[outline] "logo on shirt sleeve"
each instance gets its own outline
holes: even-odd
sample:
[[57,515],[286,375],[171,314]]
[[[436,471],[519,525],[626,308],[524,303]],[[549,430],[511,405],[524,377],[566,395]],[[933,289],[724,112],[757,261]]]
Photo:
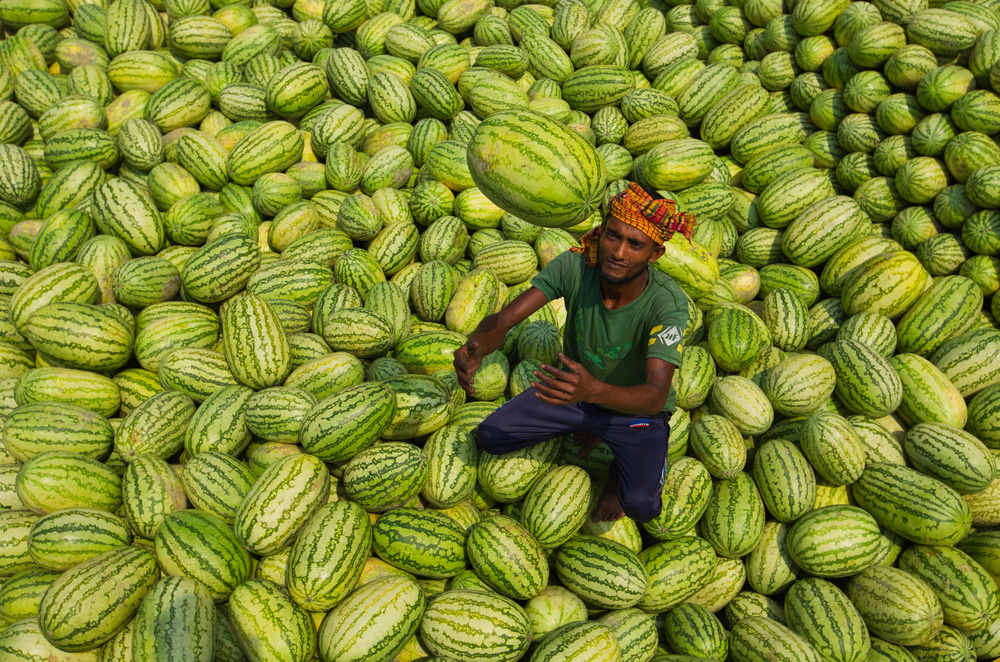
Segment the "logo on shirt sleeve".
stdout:
[[675,325],[665,328],[661,324],[651,329],[648,345],[651,346],[658,341],[669,347],[678,344],[682,338],[682,334]]

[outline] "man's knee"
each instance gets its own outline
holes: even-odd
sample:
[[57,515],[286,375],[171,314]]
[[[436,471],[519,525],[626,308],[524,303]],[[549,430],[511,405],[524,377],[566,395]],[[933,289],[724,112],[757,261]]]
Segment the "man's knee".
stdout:
[[656,518],[660,513],[662,509],[662,502],[661,498],[640,500],[620,495],[620,500],[622,508],[626,515],[639,524],[643,524]]
[[504,436],[501,426],[495,421],[491,421],[489,417],[479,424],[477,431],[477,437],[480,447],[487,452],[493,454],[501,454],[502,440]]

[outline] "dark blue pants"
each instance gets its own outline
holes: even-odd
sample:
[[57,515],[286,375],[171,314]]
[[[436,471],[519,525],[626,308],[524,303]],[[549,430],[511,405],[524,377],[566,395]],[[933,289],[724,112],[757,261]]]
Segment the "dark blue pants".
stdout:
[[617,478],[617,493],[625,514],[638,523],[650,521],[660,513],[662,488],[665,471],[670,427],[665,415],[661,414],[652,417],[636,416],[614,413],[588,403],[573,405],[548,405],[536,397],[534,388],[529,388],[496,410],[478,426],[479,445],[489,453],[497,455],[514,451],[557,437],[577,432],[591,432],[607,444],[615,459],[609,470],[609,480]]

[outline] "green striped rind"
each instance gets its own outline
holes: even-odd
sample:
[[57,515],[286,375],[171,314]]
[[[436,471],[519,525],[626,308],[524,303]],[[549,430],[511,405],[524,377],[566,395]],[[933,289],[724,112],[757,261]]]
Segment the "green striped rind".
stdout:
[[242,185],[251,185],[263,174],[271,172],[282,172],[301,159],[304,142],[303,135],[292,125],[286,122],[275,121],[266,123],[255,129],[240,140],[228,155],[227,162],[228,173],[233,182]]
[[50,451],[36,456],[24,463],[16,479],[16,492],[22,503],[33,511],[44,514],[68,508],[95,508],[113,513],[122,505],[121,479],[105,465],[75,453],[60,451]]
[[168,390],[152,396],[129,413],[117,428],[115,438],[115,449],[120,457],[127,462],[140,455],[150,455],[164,459],[171,457],[183,447],[185,427],[195,413],[195,404],[189,397],[178,391]]
[[302,62],[290,65],[282,69],[269,80],[266,89],[266,101],[269,109],[281,117],[294,118],[302,116],[322,100],[329,92],[326,76],[321,68],[311,63]]
[[748,553],[755,547],[762,533],[765,518],[764,505],[756,486],[750,476],[744,472],[740,472],[731,479],[720,481],[715,485],[704,514],[700,522],[700,532],[720,556],[731,558],[740,557]]
[[237,384],[222,353],[208,349],[184,349],[172,350],[161,362],[158,372],[159,380],[164,387],[178,391],[198,402],[203,401],[213,393],[223,387]]
[[52,302],[69,302],[94,303],[99,295],[98,283],[91,272],[82,266],[70,263],[59,263],[36,271],[18,285],[11,295],[10,304],[10,318],[19,332],[23,332],[29,316],[36,310]]
[[749,366],[770,343],[769,333],[761,320],[745,307],[732,307],[718,310],[708,328],[708,348],[719,367],[728,372],[738,372]]
[[661,495],[662,507],[660,514],[652,520],[643,524],[646,531],[660,540],[672,540],[685,535],[697,523],[707,506],[712,491],[712,482],[710,473],[700,461],[690,457],[680,457],[670,464]]
[[133,334],[131,328],[118,318],[110,309],[82,303],[54,302],[34,310],[26,320],[22,331],[25,337],[39,353],[44,358],[51,364],[83,370],[113,370],[123,367],[132,353]]
[[946,624],[968,631],[977,631],[987,628],[1000,614],[1000,593],[990,576],[983,567],[964,552],[951,547],[936,547],[917,545],[904,550],[898,561],[899,569],[908,572],[928,585],[941,602]]
[[645,565],[649,578],[649,582],[645,593],[637,605],[641,609],[652,612],[661,612],[666,611],[680,603],[712,580],[717,560],[715,553],[711,545],[703,539],[691,536],[686,536],[675,540],[662,543],[645,549],[639,553],[639,558]]
[[844,417],[836,413],[827,411],[818,411],[810,416],[801,427],[799,440],[803,453],[809,460],[819,477],[834,486],[851,484],[858,478],[865,467],[866,459],[864,448],[850,424]]
[[237,509],[253,484],[255,479],[246,464],[234,458],[218,452],[205,452],[188,459],[181,476],[186,495],[194,507],[217,516],[228,524],[233,523]]
[[243,420],[248,401],[253,394],[252,390],[243,386],[227,386],[210,395],[198,408],[190,420],[184,433],[184,448],[189,457],[205,451],[216,451],[235,456],[242,452],[250,442],[252,437]]
[[787,537],[791,526],[773,520],[766,523],[758,546],[746,559],[746,574],[749,585],[753,590],[765,595],[773,595],[785,589],[801,575],[802,571],[792,560],[787,549]]
[[970,636],[975,634],[960,630],[950,626],[946,625],[937,636],[925,644],[911,648],[912,654],[919,659],[927,659],[931,657],[948,657],[970,659],[977,656],[976,649],[970,641]]
[[419,628],[421,640],[431,654],[451,658],[463,659],[472,662],[515,662],[528,650],[530,625],[528,617],[520,606],[512,600],[501,595],[465,590],[452,590],[441,594],[426,609]]
[[741,164],[746,164],[752,159],[776,147],[799,144],[806,138],[806,127],[810,126],[807,115],[792,113],[776,113],[762,116],[754,120],[738,131],[734,136],[730,147],[733,158]]
[[302,529],[291,549],[286,580],[289,593],[294,601],[308,611],[317,612],[327,611],[340,603],[358,581],[371,548],[372,532],[368,516],[360,506],[347,501],[339,501],[321,507]]
[[562,583],[594,608],[622,609],[634,606],[644,596],[648,583],[647,569],[637,555],[619,543],[602,538],[581,535],[573,538],[558,549],[552,559],[554,567]]
[[982,291],[974,282],[962,276],[945,276],[935,280],[933,285],[919,298],[897,323],[899,351],[928,356],[946,342],[963,333],[971,326],[983,305]]
[[360,308],[347,308],[332,312],[326,315],[323,321],[323,337],[333,350],[348,352],[362,358],[373,358],[385,355],[394,342],[394,331],[391,323],[383,316],[373,311]]
[[157,371],[164,356],[173,350],[179,348],[211,348],[217,345],[219,337],[219,325],[218,320],[187,314],[153,320],[138,332],[135,340],[134,353],[141,366],[152,373]]
[[551,549],[561,545],[577,532],[588,514],[591,483],[589,476],[582,468],[574,466],[563,466],[555,469],[538,479],[525,497],[521,513],[521,522],[543,548]]
[[73,508],[55,512],[43,517],[33,525],[28,538],[28,553],[37,564],[46,568],[63,571],[100,554],[128,545],[132,542],[132,534],[123,518],[102,510],[87,508]]
[[[32,245],[28,260],[34,269],[40,269],[59,262],[65,262],[73,259],[81,246],[95,235],[92,219],[84,213],[73,209],[66,209],[49,216],[38,232]],[[70,187],[76,183],[67,183]]]
[[31,568],[22,571],[6,579],[3,586],[0,590],[0,616],[8,623],[30,617],[37,625],[37,616],[39,603],[50,585],[61,575],[61,571],[52,571],[39,568]]
[[428,459],[429,473],[427,481],[421,491],[421,496],[436,508],[448,508],[456,506],[470,495],[476,484],[477,448],[474,435],[453,420],[448,424],[434,432],[424,445],[423,450]]
[[582,659],[598,661],[620,659],[621,649],[618,639],[608,626],[594,621],[584,621],[566,624],[550,631],[532,655],[532,659],[542,662],[567,662],[571,660]]
[[193,300],[205,303],[216,303],[227,299],[242,290],[259,265],[260,261],[260,252],[254,241],[245,235],[232,232],[200,248],[187,259],[181,272],[183,292]]
[[[994,384],[1000,382],[1000,365],[997,361],[1000,356],[1000,331],[987,327],[972,330],[942,345],[930,358],[959,391],[963,397],[969,397]],[[995,302],[1000,301],[994,294],[994,309],[1000,307]]]
[[935,422],[926,422],[915,425],[907,431],[903,444],[904,450],[912,466],[928,476],[939,480],[961,494],[975,494],[987,489],[996,476],[996,459],[992,452],[973,435],[957,427]]
[[290,372],[290,350],[286,335],[277,316],[266,300],[251,294],[246,294],[229,302],[222,312],[222,336],[225,355],[235,378],[241,383],[254,389],[259,389],[277,385],[283,382]]
[[[595,149],[569,128],[541,115],[523,110],[512,110],[495,114],[478,126],[468,146],[469,169],[477,187],[495,204],[524,220],[548,227],[571,226],[589,216],[600,204],[606,177],[604,165]],[[529,172],[525,172],[523,163],[535,164]]]
[[901,316],[922,294],[927,280],[927,274],[915,256],[907,251],[891,250],[867,260],[846,276],[841,290],[842,306],[848,316],[863,312],[880,313],[892,319]]
[[[738,73],[733,65],[726,63],[714,63],[697,72],[676,96],[679,111],[678,115],[689,127],[697,126],[715,105],[725,99],[727,94],[736,88],[739,78]],[[737,132],[740,126],[728,133],[729,142]],[[713,128],[710,124],[709,135],[713,135]],[[751,109],[758,104],[751,102]],[[731,107],[731,102],[727,102],[727,107]],[[764,108],[759,108],[757,114]]]
[[822,263],[852,241],[861,237],[867,228],[868,217],[854,199],[844,196],[832,196],[819,201],[803,211],[790,222],[782,237],[781,244],[783,254],[793,263],[801,266],[812,267]]
[[229,602],[229,614],[241,647],[251,662],[279,661],[284,662],[295,662],[311,659],[316,651],[316,629],[308,613],[294,603],[284,590],[269,580],[253,579],[243,583],[234,590]]
[[123,511],[131,529],[139,536],[151,540],[164,517],[185,508],[186,501],[179,476],[167,462],[154,456],[139,455],[126,467],[122,479]]
[[318,651],[323,660],[348,659],[363,662],[393,659],[416,633],[426,606],[424,591],[411,578],[399,576],[387,576],[362,585],[339,604],[325,617],[319,631]]
[[343,470],[342,483],[348,497],[370,512],[382,512],[399,506],[418,494],[427,480],[429,469],[426,456],[414,445],[402,442],[387,442],[373,446],[355,455]]
[[894,242],[881,237],[867,236],[855,240],[845,246],[830,258],[824,267],[820,277],[820,281],[823,291],[835,296],[839,295],[846,280],[853,269],[861,265],[868,259],[889,250],[895,246]]
[[303,389],[291,387],[275,387],[255,393],[249,398],[243,411],[243,419],[248,430],[254,435],[266,441],[273,441],[291,443],[299,441],[300,428],[306,415],[317,403],[316,398]]
[[123,240],[133,253],[141,255],[149,255],[157,252],[163,245],[165,238],[165,232],[161,216],[150,198],[136,186],[119,178],[103,184],[95,190],[91,205],[91,212],[95,223],[102,233],[111,235]]
[[307,306],[312,306],[319,294],[334,281],[331,270],[323,264],[305,260],[282,259],[281,261],[266,265],[253,275],[247,283],[247,292],[268,300],[280,299],[297,302]]
[[875,463],[869,465],[852,488],[852,494],[857,504],[869,512],[880,525],[918,544],[943,545],[954,544],[963,538],[971,525],[971,514],[969,507],[955,491],[938,481],[909,468],[891,464]]
[[677,407],[687,411],[695,409],[706,400],[716,377],[716,365],[707,349],[694,345],[686,347],[682,355],[681,364],[676,372],[677,376],[675,386]]
[[526,529],[516,521],[506,516],[496,516],[476,524],[469,531],[466,544],[469,561],[479,577],[500,593],[512,598],[526,600],[537,594],[546,585],[549,565],[542,548]]
[[46,639],[63,650],[73,652],[92,650],[110,639],[130,620],[147,593],[159,579],[159,572],[154,555],[150,551],[138,546],[128,546],[107,552],[82,563],[67,571],[57,579],[47,591],[40,605],[38,620]]
[[259,477],[241,502],[235,514],[234,527],[237,538],[243,546],[253,553],[266,555],[278,552],[289,544],[297,533],[319,507],[327,501],[330,488],[329,470],[319,459],[307,454],[298,454],[284,457],[274,462]]
[[941,603],[928,585],[910,573],[894,567],[875,565],[854,576],[846,585],[845,592],[848,598],[859,611],[870,633],[891,643],[903,646],[911,646],[925,643],[937,635],[943,625],[943,611]]
[[396,412],[390,424],[382,433],[383,438],[389,440],[404,440],[431,433],[444,425],[450,417],[453,408],[451,400],[452,395],[447,385],[429,375],[413,374],[386,379],[383,383],[396,393]]
[[511,285],[522,282],[532,275],[538,266],[538,258],[531,246],[525,242],[513,240],[504,240],[484,247],[477,253],[473,261],[474,267],[491,269],[502,284]]
[[575,110],[592,113],[606,106],[617,105],[634,87],[634,77],[625,67],[606,64],[600,64],[579,69],[563,82],[562,91],[563,99]]
[[882,462],[905,466],[907,462],[900,441],[888,429],[878,422],[867,417],[859,416],[851,416],[847,418],[865,449],[865,453],[869,463]]
[[812,509],[816,496],[816,479],[814,471],[799,448],[790,441],[776,439],[764,443],[754,454],[753,467],[753,475],[765,506],[770,514],[780,522],[793,522]]
[[811,644],[782,623],[764,616],[752,616],[739,621],[733,628],[730,634],[730,655],[740,662],[819,662],[823,659]]
[[487,452],[480,452],[477,470],[478,488],[495,500],[506,503],[518,501],[527,493],[533,483],[537,478],[555,467],[555,462],[559,455],[559,444],[557,440],[550,440],[530,447],[501,455],[494,455]]
[[862,509],[852,506],[834,506],[818,508],[809,512],[792,525],[786,542],[789,554],[794,562],[805,571],[820,577],[843,577],[852,575],[869,566],[875,560],[880,544],[880,531],[874,518]]
[[786,416],[806,416],[816,411],[834,391],[836,384],[836,373],[829,361],[817,355],[795,355],[784,360],[763,374],[762,389],[774,407],[777,413]]
[[82,407],[65,403],[42,402],[19,407],[9,414],[4,424],[2,440],[5,449],[21,463],[45,451],[58,450],[74,452],[95,460],[103,460],[110,450],[113,436],[112,428],[105,418]]
[[[364,378],[364,367],[359,358],[345,352],[329,353],[328,348],[323,356],[304,363],[293,371],[285,381],[285,386],[294,386],[303,389],[319,399],[327,397],[343,389],[361,383]],[[295,334],[292,338],[299,336],[305,334]]]
[[990,448],[1000,447],[1000,418],[998,412],[998,406],[1000,406],[1000,384],[981,391],[969,402],[968,411],[968,422],[966,429],[977,437]]
[[785,623],[794,631],[813,646],[824,659],[853,660],[865,659],[870,649],[870,637],[862,617],[840,589],[830,582],[815,578],[807,578],[797,581],[787,592],[784,602]]
[[[828,174],[822,170],[808,167],[783,173],[774,179],[761,193],[757,203],[757,209],[761,222],[768,227],[783,229],[790,226],[797,217],[821,201],[835,195],[834,189]],[[796,248],[801,251],[806,249],[800,243]],[[824,209],[821,213],[830,214],[829,210]],[[804,231],[808,232],[813,229],[807,227]],[[825,236],[821,241],[829,241]]]
[[822,347],[818,353],[832,364],[837,376],[835,392],[837,396],[848,408],[856,413],[874,418],[878,418],[889,414],[896,410],[902,400],[902,385],[899,377],[887,359],[866,345],[852,340],[839,340]]
[[751,85],[740,85],[731,90],[712,105],[702,119],[700,129],[701,138],[714,149],[726,148],[739,130],[765,112],[770,100],[770,94],[762,88]]
[[214,653],[215,607],[208,589],[201,583],[191,578],[174,576],[161,578],[147,593],[137,611],[133,628],[133,660],[143,662],[167,658],[181,662],[201,662]]
[[6,577],[36,566],[28,553],[28,540],[31,527],[39,518],[38,514],[22,510],[0,512],[0,531],[4,532],[0,543],[0,573]]
[[394,393],[385,384],[371,383],[349,387],[322,400],[306,413],[302,421],[299,436],[300,442],[307,451],[328,462],[349,459],[375,442],[395,416],[396,403]]
[[731,479],[744,469],[747,455],[745,441],[737,428],[727,419],[721,416],[710,414],[700,418],[690,431],[690,449],[716,479]]
[[718,379],[713,387],[709,401],[717,413],[726,417],[746,436],[765,433],[770,427],[773,421],[773,408],[763,391],[750,379],[736,374]]
[[212,600],[220,602],[228,598],[235,587],[250,577],[251,563],[249,554],[240,546],[230,526],[214,515],[196,510],[186,510],[166,515],[157,529],[154,539],[155,551],[159,565],[166,575],[187,577],[196,580],[206,588]]
[[381,516],[376,523],[372,532],[373,551],[381,558],[392,565],[421,577],[444,579],[456,575],[466,568],[465,535],[463,528],[445,515],[433,510],[419,510],[411,508],[397,508]]
[[182,77],[169,82],[151,95],[144,108],[144,118],[152,122],[164,133],[180,128],[194,126],[207,115],[211,107],[211,98],[207,89],[199,82],[190,78]]
[[444,121],[450,120],[466,105],[454,86],[443,73],[435,69],[424,68],[418,70],[410,80],[409,89],[415,100],[431,117]]
[[15,387],[14,396],[19,405],[27,405],[44,402],[59,402],[82,407],[105,417],[110,417],[118,412],[121,402],[119,386],[113,381],[101,375],[88,371],[49,367],[35,369],[20,378]]
[[226,169],[226,150],[214,137],[199,131],[192,131],[181,136],[176,145],[177,162],[183,167],[202,185],[209,190],[219,190],[229,181]]
[[702,606],[691,603],[683,603],[666,613],[663,622],[664,640],[668,648],[678,655],[688,655],[698,658],[720,659],[725,657],[728,650],[727,635],[721,623],[717,617]]

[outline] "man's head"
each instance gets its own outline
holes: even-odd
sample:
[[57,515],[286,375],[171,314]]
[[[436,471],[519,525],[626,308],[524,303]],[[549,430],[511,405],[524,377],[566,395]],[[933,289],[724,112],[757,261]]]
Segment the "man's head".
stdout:
[[656,241],[641,230],[610,215],[602,226],[597,253],[597,265],[601,281],[611,285],[622,285],[632,281],[646,273],[648,265],[661,257],[665,250],[663,244]]
[[582,237],[580,246],[570,249],[584,254],[588,265],[598,268],[601,279],[607,284],[618,285],[627,283],[642,275],[648,268],[649,262],[654,262],[665,253],[664,242],[669,240],[675,232],[680,232],[690,240],[695,220],[691,215],[677,212],[676,204],[670,200],[654,198],[636,183],[629,183],[627,188],[609,200],[607,217],[601,225]]

